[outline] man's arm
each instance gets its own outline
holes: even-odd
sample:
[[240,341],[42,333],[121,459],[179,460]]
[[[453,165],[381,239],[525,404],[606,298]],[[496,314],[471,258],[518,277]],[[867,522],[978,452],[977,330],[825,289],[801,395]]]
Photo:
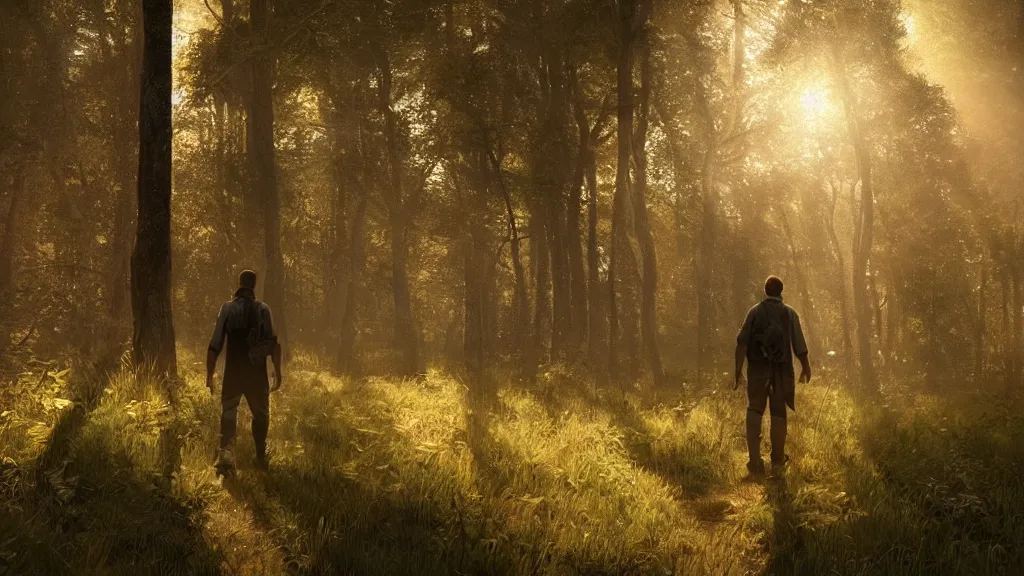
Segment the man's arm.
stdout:
[[226,338],[225,326],[226,322],[226,307],[222,306],[216,323],[214,332],[209,345],[208,350],[206,366],[206,384],[211,393],[213,392],[213,376],[216,370],[216,365],[219,354],[223,347],[224,342]]
[[274,367],[275,375],[275,382],[271,391],[277,391],[282,386],[282,348],[280,344],[277,340],[276,328],[274,324],[272,312],[268,306],[264,304],[263,309],[263,321],[268,332],[268,335],[275,339],[274,345],[271,351],[271,359]]
[[809,361],[808,349],[800,322],[799,316],[794,309],[792,312],[792,341],[793,351],[801,364],[801,369],[800,382],[810,382],[811,378],[811,369]]
[[281,367],[282,363],[282,348],[279,342],[275,342],[271,354],[271,358],[275,372],[275,383],[271,391],[276,391],[281,388],[282,380],[282,371]]
[[739,387],[742,376],[742,372],[747,352],[747,346],[742,343],[737,343],[735,354],[735,373],[734,390]]
[[734,390],[739,388],[742,378],[742,371],[746,357],[751,334],[754,314],[753,308],[748,312],[737,338],[737,344],[735,352],[735,371]]

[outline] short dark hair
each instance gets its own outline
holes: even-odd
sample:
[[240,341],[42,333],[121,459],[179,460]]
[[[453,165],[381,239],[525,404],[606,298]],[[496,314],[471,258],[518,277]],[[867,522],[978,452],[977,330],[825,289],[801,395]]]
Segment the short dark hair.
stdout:
[[783,291],[784,285],[782,280],[776,276],[769,276],[765,282],[765,295],[772,297],[781,297]]
[[239,283],[239,287],[242,287],[251,289],[255,289],[257,282],[257,276],[255,272],[251,270],[245,270],[240,273],[238,281]]

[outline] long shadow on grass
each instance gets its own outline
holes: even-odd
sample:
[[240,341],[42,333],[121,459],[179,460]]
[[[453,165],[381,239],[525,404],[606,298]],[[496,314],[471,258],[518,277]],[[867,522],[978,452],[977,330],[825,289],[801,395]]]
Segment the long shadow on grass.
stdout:
[[[1000,439],[1014,436],[1012,418],[1001,417],[981,423],[972,416],[958,422],[947,405],[938,411],[951,417],[948,425],[932,414],[907,418],[897,409],[884,409],[867,420],[858,432],[862,453],[859,457],[842,459],[836,478],[817,491],[796,479],[792,494],[769,488],[767,496],[774,509],[774,533],[771,537],[769,573],[777,574],[842,572],[847,573],[895,574],[930,572],[940,574],[1008,574],[1024,563],[1024,550],[1018,545],[1024,538],[1020,523],[1009,519],[1024,515],[1024,483],[1019,474],[1007,473],[1022,465],[1019,451],[1014,464],[1012,442],[1000,445]],[[852,496],[852,502],[837,505],[834,497],[841,492]]]
[[[396,426],[392,418],[374,405],[382,400],[372,386],[364,386],[344,394],[342,401],[355,409],[349,415],[339,412],[310,425],[297,426],[298,440],[306,449],[307,455],[323,457],[321,462],[298,458],[275,465],[268,474],[251,475],[244,472],[238,480],[224,484],[235,499],[252,507],[256,522],[276,539],[283,552],[290,574],[448,574],[454,571],[473,572],[469,534],[471,519],[465,517],[465,503],[439,501],[417,495],[409,486],[416,478],[403,478],[391,472],[391,463],[382,460],[377,467],[363,461],[358,469],[345,469],[345,462],[356,459],[374,443],[388,441]],[[348,416],[359,417],[358,423]],[[489,573],[502,573],[499,568]]]
[[105,450],[106,445],[94,450],[77,448],[76,440],[89,418],[89,412],[84,404],[75,404],[61,415],[35,464],[34,487],[21,493],[19,526],[13,524],[3,528],[18,530],[7,545],[14,553],[0,557],[0,567],[6,567],[9,573],[71,574],[92,571],[116,573],[175,575],[219,573],[219,557],[204,539],[202,531],[201,502],[185,502],[174,496],[159,476],[147,477],[135,470],[129,456]]
[[727,481],[715,469],[719,466],[714,460],[718,457],[695,444],[685,444],[666,451],[656,452],[642,415],[642,411],[664,403],[680,403],[687,397],[683,392],[664,389],[657,389],[628,397],[622,389],[611,387],[588,387],[577,382],[544,391],[542,396],[549,413],[556,421],[564,415],[579,410],[608,414],[611,418],[611,423],[624,434],[624,445],[634,462],[645,470],[660,477],[671,486],[678,487],[684,496],[701,496],[706,494],[716,485]]
[[[283,549],[288,571],[293,574],[523,574],[557,572],[599,574],[621,574],[620,566],[596,565],[593,557],[554,551],[541,529],[510,529],[502,524],[509,502],[515,502],[517,495],[508,490],[522,464],[514,450],[494,442],[487,433],[489,416],[496,410],[497,396],[484,392],[470,399],[476,430],[467,432],[467,443],[474,457],[474,479],[479,495],[465,492],[434,472],[430,458],[403,463],[399,471],[387,457],[406,458],[404,439],[394,440],[395,423],[389,413],[378,410],[382,398],[370,385],[344,394],[338,401],[353,409],[325,416],[313,425],[299,427],[297,440],[305,446],[307,455],[320,455],[311,461],[303,457],[283,461],[265,474],[251,474],[243,470],[236,481],[224,483],[235,499],[251,507],[256,521]],[[384,449],[371,453],[384,455],[384,460],[367,461],[373,442],[385,442]],[[361,458],[358,467],[347,468],[346,462]],[[294,414],[304,420],[314,415]],[[539,511],[537,522],[546,516]]]

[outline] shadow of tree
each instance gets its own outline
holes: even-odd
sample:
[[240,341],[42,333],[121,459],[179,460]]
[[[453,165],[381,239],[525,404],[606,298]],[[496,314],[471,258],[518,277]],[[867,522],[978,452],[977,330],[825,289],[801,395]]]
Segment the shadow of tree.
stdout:
[[204,538],[202,526],[202,501],[184,499],[174,494],[159,472],[147,473],[136,469],[129,454],[93,444],[82,445],[77,440],[92,415],[83,403],[73,405],[59,417],[43,449],[31,465],[31,482],[23,475],[4,507],[11,513],[0,524],[0,542],[4,542],[5,553],[0,553],[0,567],[13,574],[71,574],[87,572],[146,574],[219,574],[219,556]]

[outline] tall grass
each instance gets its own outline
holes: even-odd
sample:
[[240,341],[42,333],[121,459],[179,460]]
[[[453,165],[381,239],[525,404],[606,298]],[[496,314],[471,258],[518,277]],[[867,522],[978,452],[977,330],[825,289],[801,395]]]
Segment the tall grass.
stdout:
[[311,357],[295,361],[284,389],[272,399],[271,471],[259,472],[250,464],[253,450],[244,416],[239,434],[239,475],[230,481],[216,478],[210,465],[216,446],[218,406],[193,372],[171,403],[162,386],[126,367],[109,379],[76,371],[19,377],[20,394],[6,396],[0,423],[0,491],[0,572],[51,574],[750,574],[1009,574],[1024,563],[1024,483],[1024,416],[1001,399],[918,396],[893,392],[881,398],[861,398],[829,380],[799,389],[799,412],[792,416],[789,450],[795,460],[786,472],[759,483],[743,478],[743,394],[710,387],[677,386],[656,390],[600,388],[578,375],[552,370],[531,387],[506,385],[499,373],[492,388],[472,393],[456,379],[434,372],[422,381],[346,380],[330,376]]

